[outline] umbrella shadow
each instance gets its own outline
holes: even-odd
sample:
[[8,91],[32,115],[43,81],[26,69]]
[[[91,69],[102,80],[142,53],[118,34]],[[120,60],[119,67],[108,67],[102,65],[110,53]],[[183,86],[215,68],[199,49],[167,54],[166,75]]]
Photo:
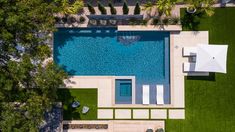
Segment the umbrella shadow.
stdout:
[[187,76],[186,79],[189,80],[199,80],[212,81],[216,81],[215,77],[215,73],[209,73],[209,76]]

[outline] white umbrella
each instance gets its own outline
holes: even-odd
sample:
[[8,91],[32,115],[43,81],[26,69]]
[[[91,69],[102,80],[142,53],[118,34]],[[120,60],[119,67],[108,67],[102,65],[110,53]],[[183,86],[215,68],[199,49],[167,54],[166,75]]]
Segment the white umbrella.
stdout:
[[215,45],[199,44],[197,48],[197,53],[196,62],[195,71],[208,72],[219,72],[224,73],[228,72],[226,70],[227,54],[227,51],[228,45]]

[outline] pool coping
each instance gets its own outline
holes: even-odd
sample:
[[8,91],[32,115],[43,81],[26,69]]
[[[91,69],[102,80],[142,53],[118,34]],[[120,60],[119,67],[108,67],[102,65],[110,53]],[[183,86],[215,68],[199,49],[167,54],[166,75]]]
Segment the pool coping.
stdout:
[[118,25],[117,28],[118,31],[182,31],[182,26],[180,25],[163,25],[165,26],[159,25],[147,25],[149,26],[141,25]]

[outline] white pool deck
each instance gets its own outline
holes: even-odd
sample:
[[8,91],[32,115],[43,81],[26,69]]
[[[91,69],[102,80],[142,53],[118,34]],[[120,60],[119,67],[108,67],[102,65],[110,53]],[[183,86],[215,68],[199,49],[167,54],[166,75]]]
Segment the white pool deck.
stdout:
[[132,99],[132,104],[115,104],[115,79],[121,78],[124,79],[132,79],[134,85],[135,83],[135,76],[71,76],[69,81],[65,81],[65,88],[97,88],[98,92],[98,108],[108,107],[108,108],[112,107],[119,108],[117,107],[124,108],[122,107],[129,108],[133,107],[140,108],[185,108],[185,97],[184,82],[184,78],[187,74],[183,73],[183,63],[188,61],[188,58],[182,56],[182,47],[191,47],[195,46],[200,43],[208,44],[208,31],[193,32],[191,31],[179,31],[175,32],[171,32],[170,37],[170,71],[171,93],[171,104],[159,105],[151,104],[149,105],[135,104],[135,87],[133,84]]
[[148,129],[152,129],[155,130],[159,128],[165,128],[165,122],[162,120],[152,121],[140,120],[136,121],[130,120],[114,120],[92,121],[77,121],[73,120],[75,121],[63,121],[63,124],[108,124],[108,129],[96,130],[98,129],[74,129],[64,130],[64,132],[94,132],[92,131],[99,132],[130,132],[130,130],[133,132],[144,132]]

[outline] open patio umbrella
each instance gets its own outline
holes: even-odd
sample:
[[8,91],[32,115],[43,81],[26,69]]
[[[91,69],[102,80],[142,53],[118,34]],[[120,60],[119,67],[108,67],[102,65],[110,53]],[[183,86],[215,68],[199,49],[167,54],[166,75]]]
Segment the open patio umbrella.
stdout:
[[196,62],[195,71],[208,72],[215,72],[226,73],[227,54],[228,45],[215,45],[199,44],[197,48],[197,53]]

